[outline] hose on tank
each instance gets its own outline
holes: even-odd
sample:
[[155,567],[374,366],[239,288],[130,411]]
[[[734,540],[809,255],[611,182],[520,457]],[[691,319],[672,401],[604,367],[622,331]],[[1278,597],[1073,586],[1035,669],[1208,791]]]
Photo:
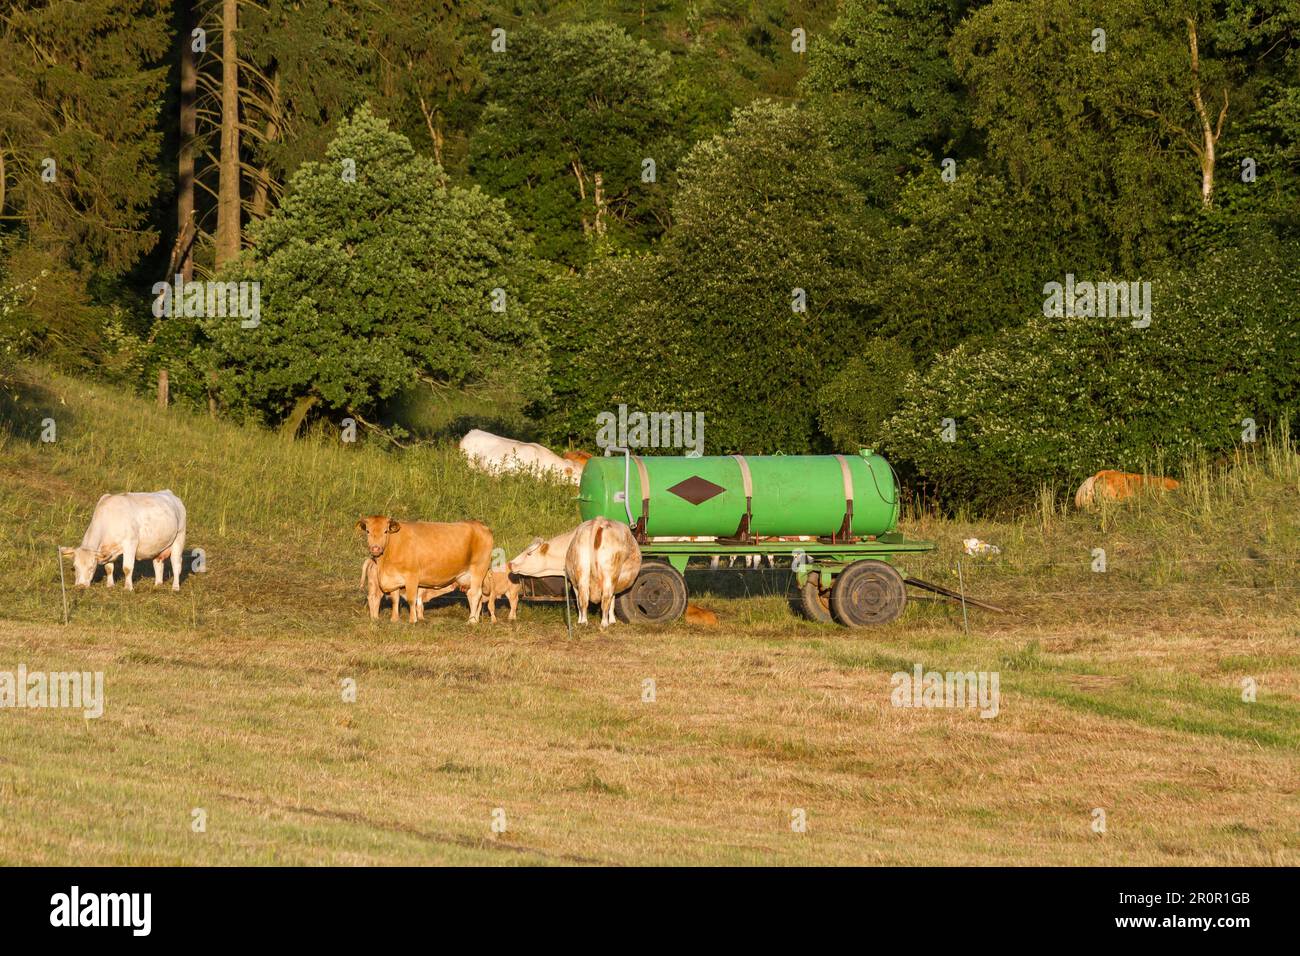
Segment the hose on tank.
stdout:
[[898,493],[899,483],[898,476],[892,465],[886,459],[885,462],[890,471],[894,481],[895,489],[893,500],[886,499],[879,489],[879,485],[872,466],[869,460],[864,458],[864,462],[867,466],[871,475],[879,497],[884,502],[888,504],[892,507],[896,507],[899,503]]

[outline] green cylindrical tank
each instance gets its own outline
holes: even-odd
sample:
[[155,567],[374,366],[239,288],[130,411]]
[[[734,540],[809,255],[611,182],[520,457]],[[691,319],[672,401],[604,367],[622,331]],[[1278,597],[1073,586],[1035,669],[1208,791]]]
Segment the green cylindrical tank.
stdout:
[[[629,465],[622,455],[589,459],[582,473],[579,500],[583,520],[601,516],[614,520],[638,524],[644,515],[644,533],[650,537],[682,536],[733,537],[746,531],[760,537],[842,535],[851,497],[851,537],[879,536],[894,529],[898,514],[898,497],[892,470],[883,458],[865,449],[857,455],[793,456],[634,457]],[[745,468],[749,475],[750,500],[747,507]],[[648,486],[648,494],[642,494],[642,473]]]

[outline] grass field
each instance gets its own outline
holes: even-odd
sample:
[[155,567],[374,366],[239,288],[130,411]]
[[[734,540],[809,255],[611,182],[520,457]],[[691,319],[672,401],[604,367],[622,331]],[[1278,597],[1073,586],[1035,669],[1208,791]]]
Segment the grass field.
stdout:
[[[1066,510],[1049,489],[1035,511],[996,522],[911,515],[902,530],[941,543],[939,553],[907,565],[923,577],[953,583],[961,538],[974,534],[1003,548],[998,558],[964,561],[966,588],[1011,610],[1005,617],[972,610],[967,635],[959,607],[916,601],[895,625],[862,633],[803,622],[790,611],[788,572],[691,574],[696,601],[719,612],[719,627],[584,629],[569,638],[558,606],[524,606],[517,623],[466,625],[463,604],[432,608],[421,626],[369,621],[357,579],[363,551],[353,525],[362,513],[487,521],[507,551],[574,524],[573,488],[472,474],[449,447],[394,454],[319,433],[293,444],[29,367],[4,384],[0,412],[0,671],[103,671],[107,704],[99,720],[64,709],[0,709],[0,863],[982,864],[1300,864],[1300,461],[1284,441],[1266,443],[1234,463],[1195,463],[1180,492],[1086,515]],[[169,487],[189,510],[189,547],[203,549],[207,571],[187,577],[178,595],[137,574],[137,592],[96,587],[71,594],[70,623],[63,625],[56,544],[77,544],[100,493]],[[924,669],[998,672],[1002,703],[994,720],[970,710],[892,707],[891,673]],[[1093,548],[1106,549],[1107,572],[1092,572]],[[1258,686],[1254,702],[1241,699],[1245,678]],[[39,440],[53,418],[57,441]]]

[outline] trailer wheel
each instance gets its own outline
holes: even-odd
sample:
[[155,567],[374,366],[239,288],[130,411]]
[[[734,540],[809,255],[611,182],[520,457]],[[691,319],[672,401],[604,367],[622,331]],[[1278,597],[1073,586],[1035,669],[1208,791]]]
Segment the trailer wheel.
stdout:
[[882,561],[869,559],[855,562],[847,566],[837,577],[831,589],[830,604],[835,621],[847,627],[872,626],[886,624],[898,618],[906,605],[906,589],[901,575],[890,565]]
[[823,590],[820,586],[819,575],[810,574],[803,585],[799,590],[800,603],[800,609],[808,619],[818,623],[833,623],[830,600],[830,589]]
[[628,589],[615,597],[614,606],[615,613],[619,620],[630,623],[666,623],[681,617],[685,611],[687,603],[687,588],[683,575],[669,564],[658,561],[644,561],[636,578]]

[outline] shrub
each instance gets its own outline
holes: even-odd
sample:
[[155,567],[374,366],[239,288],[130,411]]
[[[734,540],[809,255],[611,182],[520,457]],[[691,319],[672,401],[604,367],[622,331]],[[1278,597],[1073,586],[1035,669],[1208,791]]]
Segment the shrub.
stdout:
[[[1031,495],[1041,483],[1072,483],[1105,467],[1135,470],[1181,460],[1198,450],[1222,452],[1241,440],[1244,419],[1251,418],[1261,427],[1286,415],[1295,420],[1300,391],[1300,323],[1293,304],[1300,299],[1300,279],[1293,268],[1295,246],[1217,254],[1196,271],[1172,274],[1153,282],[1151,326],[1135,329],[1128,318],[1032,318],[1025,326],[1001,332],[985,347],[965,343],[908,379],[902,404],[884,427],[884,449],[911,469],[947,503],[963,500],[985,505]],[[954,419],[956,441],[942,440],[943,419]]]
[[862,447],[872,447],[879,441],[881,425],[898,404],[912,367],[911,356],[907,349],[890,340],[875,339],[870,342],[861,354],[852,358],[817,393],[819,426],[838,452],[853,452]]

